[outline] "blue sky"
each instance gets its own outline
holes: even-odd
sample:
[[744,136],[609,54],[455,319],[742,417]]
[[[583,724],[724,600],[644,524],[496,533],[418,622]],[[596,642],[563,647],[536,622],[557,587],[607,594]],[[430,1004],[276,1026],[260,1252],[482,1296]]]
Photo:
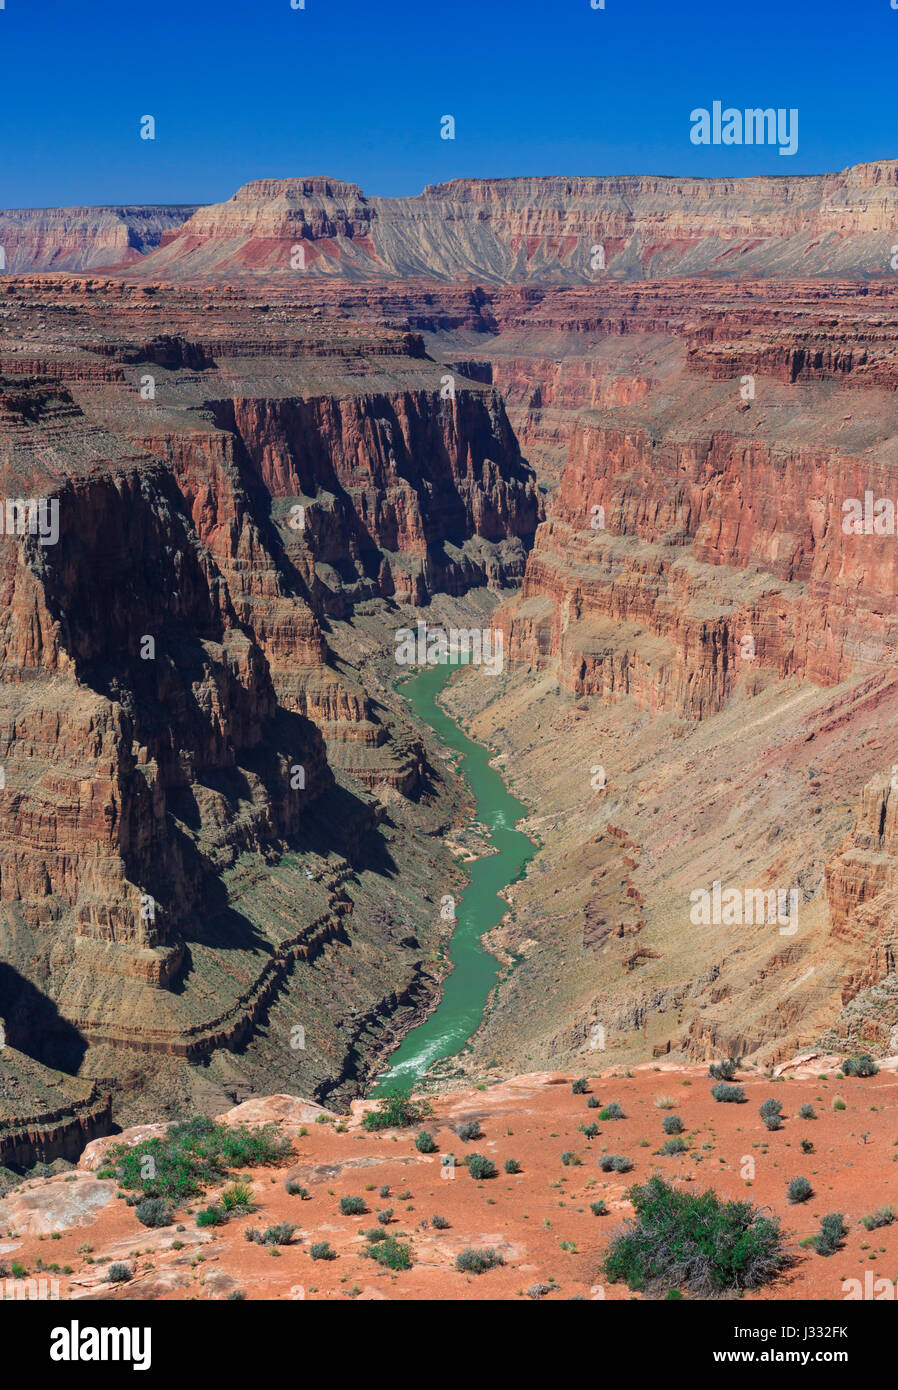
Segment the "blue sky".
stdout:
[[[898,109],[893,99],[898,68],[898,13],[888,0],[755,0],[741,4],[717,0],[605,0],[606,9],[593,11],[588,0],[309,0],[304,10],[292,10],[289,0],[6,0],[0,12],[0,206],[218,201],[252,178],[324,173],[358,182],[367,193],[415,194],[426,184],[460,176],[632,173],[724,175],[813,173],[898,154]],[[781,157],[775,147],[698,147],[690,143],[690,111],[718,100],[733,107],[798,107],[799,149],[793,157]],[[146,113],[156,117],[156,140],[139,139],[139,120]],[[449,113],[457,120],[455,141],[440,140],[440,118]]]

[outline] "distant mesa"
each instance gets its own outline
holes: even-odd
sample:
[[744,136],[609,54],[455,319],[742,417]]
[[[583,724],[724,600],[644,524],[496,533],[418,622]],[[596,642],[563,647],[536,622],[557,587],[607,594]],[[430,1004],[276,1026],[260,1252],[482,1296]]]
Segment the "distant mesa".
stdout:
[[355,280],[420,277],[500,283],[535,282],[586,284],[603,277],[630,282],[674,276],[770,277],[809,276],[864,277],[889,273],[898,215],[898,161],[876,161],[828,175],[706,179],[652,176],[544,177],[461,179],[426,187],[418,197],[368,197],[357,184],[323,175],[251,181],[225,202],[198,207],[36,209],[0,212],[0,243],[6,248],[10,272],[115,268],[159,280],[225,280],[305,274]]

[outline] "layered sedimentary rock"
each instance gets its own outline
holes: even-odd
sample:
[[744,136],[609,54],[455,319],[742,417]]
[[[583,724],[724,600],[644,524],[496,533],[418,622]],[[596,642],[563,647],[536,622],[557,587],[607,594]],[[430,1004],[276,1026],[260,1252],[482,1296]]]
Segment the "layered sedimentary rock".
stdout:
[[242,187],[228,201],[199,209],[169,242],[148,258],[143,270],[157,277],[193,278],[311,274],[353,279],[420,276],[502,282],[524,280],[590,283],[603,273],[626,280],[711,273],[732,277],[795,274],[882,273],[888,271],[898,200],[898,164],[885,160],[822,176],[708,180],[652,177],[463,179],[428,187],[416,198],[367,197],[357,185],[323,177],[257,180]]
[[[672,315],[664,341],[659,334],[660,302],[652,310],[643,357],[654,352],[657,378],[636,377],[635,400],[579,412],[571,427],[568,464],[528,562],[523,591],[508,623],[512,652],[533,663],[558,658],[561,683],[575,694],[597,693],[696,716],[721,707],[739,680],[762,668],[827,684],[890,667],[898,612],[894,601],[898,547],[887,523],[848,525],[865,496],[888,500],[895,491],[888,388],[897,350],[887,315],[894,294],[834,296],[835,312],[820,325],[820,305],[799,286],[756,314],[771,326],[728,324],[725,374],[711,351],[726,305],[740,310],[752,291],[744,286],[733,296],[708,294],[688,324]],[[797,340],[803,344],[801,372],[796,369]]]
[[106,266],[130,264],[160,247],[195,212],[195,206],[173,206],[19,209],[0,211],[0,245],[5,250],[6,269],[14,273],[41,271],[81,271]]

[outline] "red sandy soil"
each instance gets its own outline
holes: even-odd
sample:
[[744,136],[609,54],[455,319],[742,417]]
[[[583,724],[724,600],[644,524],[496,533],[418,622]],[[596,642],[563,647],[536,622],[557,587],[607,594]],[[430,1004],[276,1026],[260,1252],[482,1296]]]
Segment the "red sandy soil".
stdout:
[[[434,1115],[422,1125],[435,1135],[440,1153],[424,1156],[414,1149],[414,1130],[367,1133],[360,1118],[372,1102],[356,1102],[351,1117],[339,1117],[286,1096],[248,1102],[227,1114],[230,1124],[278,1119],[294,1142],[295,1160],[281,1168],[250,1171],[258,1212],[213,1230],[197,1230],[194,1214],[221,1190],[216,1187],[175,1219],[186,1229],[148,1230],[115,1192],[116,1184],[93,1176],[105,1149],[123,1136],[89,1145],[77,1172],[27,1182],[0,1202],[0,1259],[18,1261],[35,1275],[37,1261],[73,1267],[72,1276],[60,1276],[60,1297],[75,1299],[221,1299],[237,1288],[255,1299],[517,1299],[538,1283],[552,1286],[549,1299],[641,1297],[601,1279],[601,1258],[612,1233],[631,1212],[626,1189],[657,1172],[698,1192],[712,1185],[722,1197],[748,1199],[780,1216],[796,1258],[788,1274],[750,1298],[842,1300],[846,1278],[898,1278],[898,1223],[867,1233],[860,1218],[898,1198],[898,1079],[893,1058],[871,1079],[836,1076],[837,1059],[816,1057],[775,1080],[748,1071],[737,1076],[748,1100],[742,1105],[716,1103],[706,1067],[644,1066],[626,1076],[612,1070],[590,1079],[590,1094],[622,1104],[626,1119],[600,1122],[586,1095],[572,1094],[572,1077],[542,1072],[433,1097]],[[394,1274],[364,1256],[366,1230],[385,1206],[395,1210],[389,1232],[412,1243],[415,1262],[411,1270]],[[102,1184],[114,1194],[105,1206],[57,1235],[39,1234],[40,1218],[27,1204],[71,1194],[75,1206]],[[843,1247],[824,1258],[798,1243],[818,1230],[822,1215],[840,1210],[849,1228]],[[473,1150],[493,1159],[498,1176],[478,1183],[460,1166],[452,1179],[441,1178],[440,1152],[460,1155]],[[506,1264],[479,1276],[455,1271],[455,1255],[468,1246],[496,1248]],[[244,1238],[243,1228],[290,1221],[299,1229],[278,1255]],[[679,1157],[659,1157],[663,1116],[680,1114],[689,1151]],[[767,1132],[757,1109],[771,1095],[783,1102],[782,1130]],[[627,1175],[605,1174],[596,1165],[602,1152],[627,1155],[635,1166]],[[814,1195],[802,1205],[788,1204],[788,1180],[800,1175],[812,1181]],[[135,1277],[123,1286],[105,1281],[106,1259],[130,1262]],[[476,1115],[485,1137],[464,1145],[450,1127]],[[364,1197],[370,1215],[341,1216],[338,1201],[345,1194]],[[312,1261],[308,1248],[321,1239],[330,1242],[337,1259]],[[284,1183],[293,1176],[309,1190],[309,1200],[287,1194]],[[563,1166],[560,1155],[570,1149],[582,1157],[582,1166]],[[448,1230],[434,1230],[428,1222],[436,1212],[450,1221]],[[599,1136],[589,1142],[579,1128],[597,1120]],[[602,1198],[610,1212],[594,1217],[588,1203]],[[818,1119],[798,1120],[798,1108],[813,1104]],[[520,1175],[504,1174],[507,1157],[521,1162]],[[754,1159],[754,1180],[740,1176],[747,1159]],[[664,1095],[674,1099],[672,1112],[655,1104]],[[801,1139],[813,1141],[814,1153],[802,1154]],[[377,1190],[388,1183],[391,1196],[382,1200]]]

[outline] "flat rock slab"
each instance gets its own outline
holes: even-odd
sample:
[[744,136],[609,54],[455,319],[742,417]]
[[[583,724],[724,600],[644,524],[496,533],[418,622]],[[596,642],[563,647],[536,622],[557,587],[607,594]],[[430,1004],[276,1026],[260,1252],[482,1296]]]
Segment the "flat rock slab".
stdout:
[[18,1234],[39,1235],[91,1225],[99,1211],[113,1199],[116,1188],[114,1182],[100,1181],[86,1174],[68,1175],[36,1180],[25,1184],[0,1202],[0,1228],[14,1231]]
[[288,1129],[316,1122],[321,1116],[335,1120],[341,1118],[333,1112],[306,1099],[285,1094],[276,1094],[272,1096],[254,1098],[241,1103],[217,1117],[220,1122],[228,1125],[259,1126],[275,1123]]

